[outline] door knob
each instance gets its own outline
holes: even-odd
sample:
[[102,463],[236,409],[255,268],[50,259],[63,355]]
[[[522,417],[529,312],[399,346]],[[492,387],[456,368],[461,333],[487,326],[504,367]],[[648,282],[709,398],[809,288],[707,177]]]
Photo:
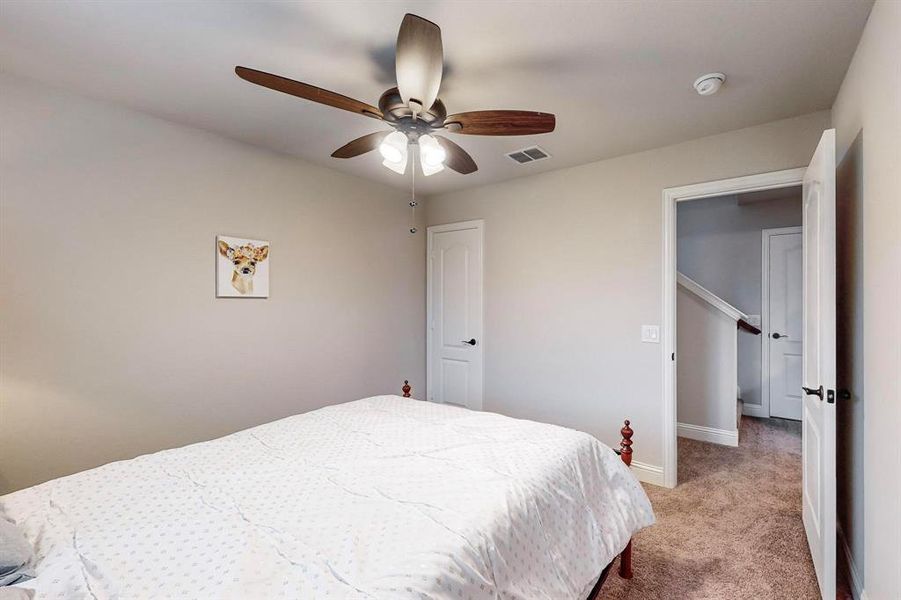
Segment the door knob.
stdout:
[[822,401],[824,391],[822,386],[820,386],[816,389],[805,387],[802,386],[802,390],[808,395],[813,395],[818,396]]
[[786,338],[790,336],[788,336],[783,334],[777,333],[779,332],[774,332],[771,337],[778,340],[779,339],[784,337]]
[[475,346],[477,343],[474,337],[471,339],[467,341],[467,340],[462,341],[462,343],[467,344],[473,346]]

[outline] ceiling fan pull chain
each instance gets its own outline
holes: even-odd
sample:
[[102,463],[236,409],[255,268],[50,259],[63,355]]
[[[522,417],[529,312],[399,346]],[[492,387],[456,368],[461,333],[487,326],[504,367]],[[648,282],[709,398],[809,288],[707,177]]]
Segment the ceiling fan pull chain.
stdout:
[[412,175],[411,180],[411,201],[408,203],[411,208],[411,224],[409,230],[411,234],[415,234],[418,230],[415,226],[415,209],[418,203],[417,203],[415,195],[415,173],[416,169],[415,148],[411,144],[411,158],[410,163]]

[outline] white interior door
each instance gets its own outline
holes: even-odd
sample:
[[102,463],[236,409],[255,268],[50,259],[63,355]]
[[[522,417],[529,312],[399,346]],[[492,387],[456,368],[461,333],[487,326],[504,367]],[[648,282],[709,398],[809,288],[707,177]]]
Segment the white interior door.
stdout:
[[831,600],[836,597],[836,414],[835,405],[836,367],[835,326],[836,313],[835,268],[835,129],[824,132],[803,180],[803,281],[804,311],[803,346],[804,350],[802,379],[804,387],[802,429],[803,491],[802,508],[803,520],[822,597]]
[[427,393],[430,401],[454,404],[478,410],[482,408],[483,351],[482,308],[483,266],[482,260],[483,224],[480,220],[461,223],[429,227],[428,232],[428,338]]
[[768,236],[768,250],[767,267],[768,271],[767,326],[766,337],[763,341],[768,345],[768,371],[766,381],[770,410],[770,416],[798,420],[802,417],[803,304],[802,228],[785,228],[777,231],[770,230],[764,233]]

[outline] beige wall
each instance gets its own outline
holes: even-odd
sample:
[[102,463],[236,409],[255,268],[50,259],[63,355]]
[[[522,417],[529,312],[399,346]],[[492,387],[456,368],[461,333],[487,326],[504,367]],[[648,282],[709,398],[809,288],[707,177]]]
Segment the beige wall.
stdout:
[[847,420],[840,423],[839,519],[848,534],[854,559],[868,597],[877,600],[901,597],[901,401],[901,255],[901,66],[901,2],[877,0],[859,45],[832,110],[833,123],[837,131],[838,191],[839,236],[839,281],[845,284],[839,304],[839,374],[852,393],[852,399],[839,415]]
[[617,442],[618,425],[625,416],[634,421],[636,451],[635,460],[661,468],[663,464],[662,346],[640,342],[640,325],[662,323],[662,190],[668,187],[807,165],[823,130],[829,127],[829,112],[820,112],[640,153],[430,198],[426,211],[429,225],[485,218],[485,410],[553,422],[589,431],[610,445]]
[[[324,405],[381,393],[396,393],[405,377],[418,387],[424,386],[424,235],[409,235],[409,209],[403,193],[201,132],[3,76],[0,109],[2,139],[0,169],[0,315],[0,493],[117,459],[209,438]],[[271,240],[271,297],[267,300],[215,299],[215,236],[221,233]]]

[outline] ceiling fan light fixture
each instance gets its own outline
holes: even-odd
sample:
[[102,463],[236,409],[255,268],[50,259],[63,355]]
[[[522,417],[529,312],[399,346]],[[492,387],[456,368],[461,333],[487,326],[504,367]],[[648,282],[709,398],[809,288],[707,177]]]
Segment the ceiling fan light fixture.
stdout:
[[386,162],[395,163],[406,163],[407,153],[407,147],[408,141],[406,135],[398,131],[394,131],[385,137],[379,146],[379,151]]
[[421,161],[421,165],[424,176],[429,176],[444,170],[444,165],[440,163],[436,165],[428,165],[425,161]]
[[386,159],[382,162],[383,166],[384,166],[399,174],[404,174],[406,169],[407,163],[408,162],[406,152],[403,156],[399,161],[391,161]]
[[434,167],[443,165],[446,158],[446,152],[436,139],[430,135],[426,134],[421,136],[418,141],[420,148],[421,163],[425,166]]
[[385,137],[379,146],[379,151],[384,159],[382,164],[386,167],[400,174],[404,174],[405,172],[408,160],[408,140],[406,135],[399,131],[394,131]]

